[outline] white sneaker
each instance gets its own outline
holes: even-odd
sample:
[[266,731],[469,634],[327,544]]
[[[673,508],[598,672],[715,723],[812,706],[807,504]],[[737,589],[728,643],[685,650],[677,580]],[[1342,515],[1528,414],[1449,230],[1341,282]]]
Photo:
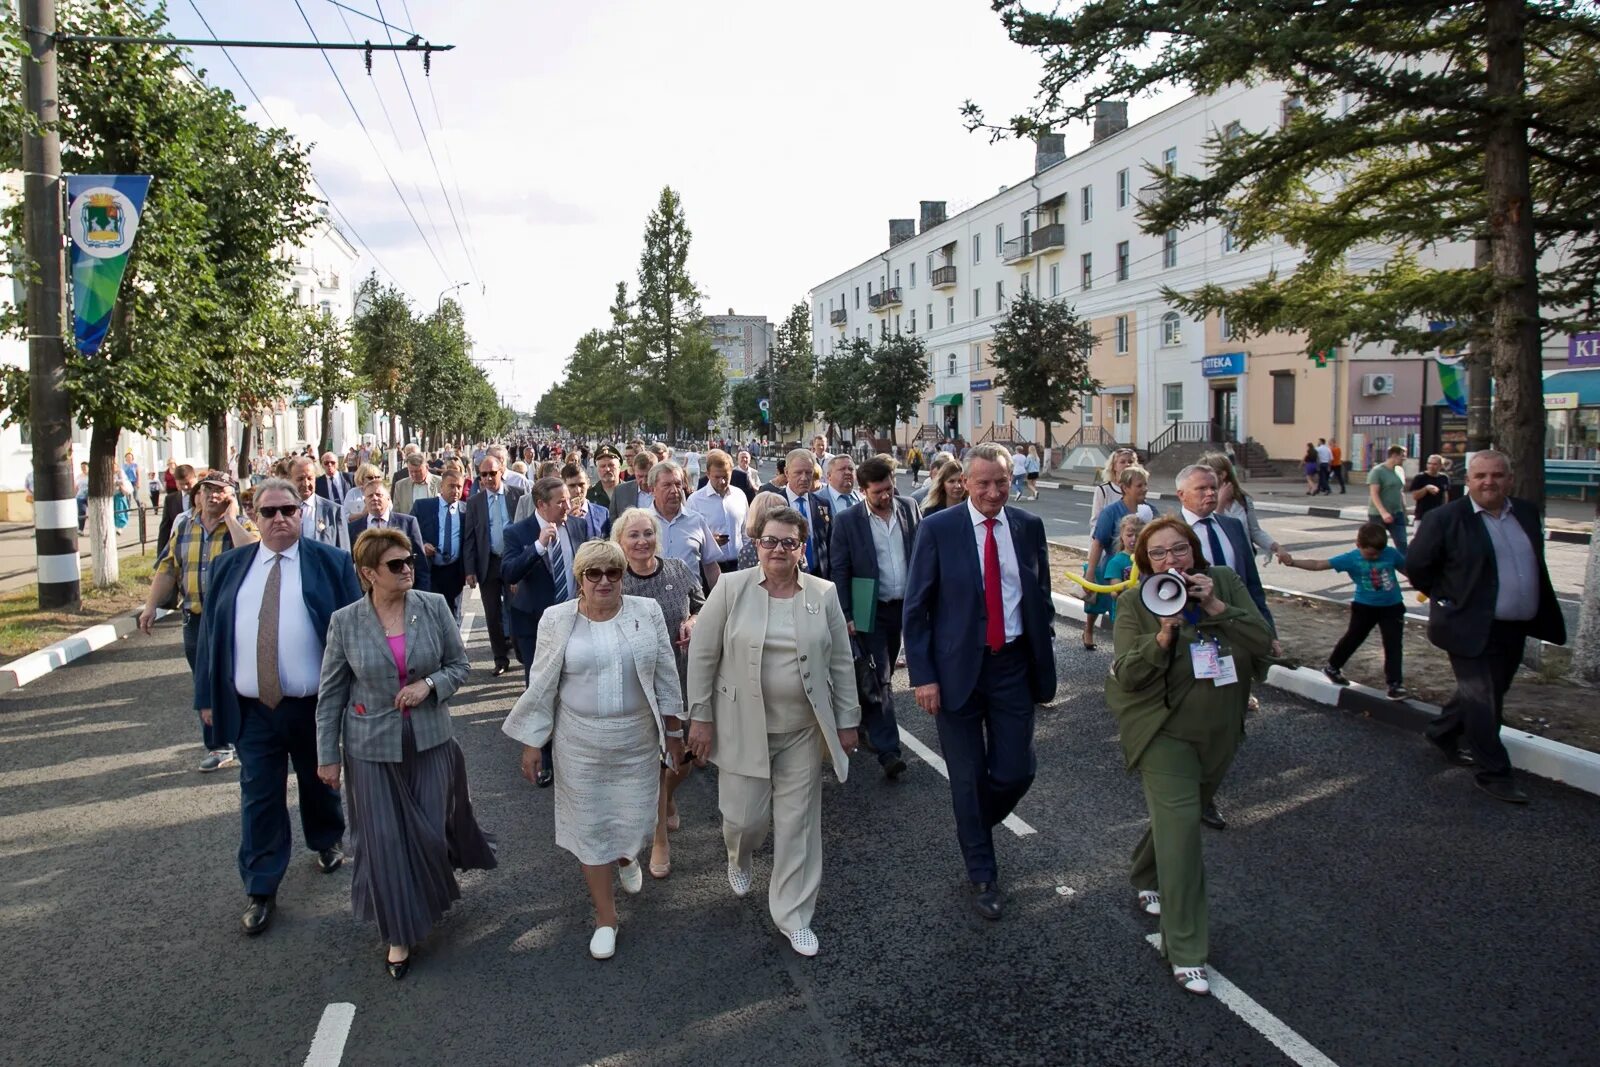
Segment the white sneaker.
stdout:
[[1208,995],[1210,990],[1205,965],[1195,967],[1187,967],[1173,966],[1173,972],[1174,978],[1186,992],[1197,995]]
[[727,868],[727,876],[730,886],[737,897],[744,897],[749,891],[752,885],[752,872],[748,870],[742,870],[734,864],[730,863]]
[[622,889],[629,894],[637,894],[641,892],[643,887],[643,874],[637,859],[624,865],[619,863],[618,870],[619,881]]
[[819,950],[819,940],[809,926],[792,932],[787,935],[795,951],[802,956],[811,957],[816,956]]
[[618,931],[616,927],[598,927],[592,936],[589,948],[591,956],[597,960],[609,959],[614,955]]
[[1161,912],[1160,894],[1156,891],[1138,891],[1138,903],[1141,910],[1146,914],[1152,916],[1159,916]]

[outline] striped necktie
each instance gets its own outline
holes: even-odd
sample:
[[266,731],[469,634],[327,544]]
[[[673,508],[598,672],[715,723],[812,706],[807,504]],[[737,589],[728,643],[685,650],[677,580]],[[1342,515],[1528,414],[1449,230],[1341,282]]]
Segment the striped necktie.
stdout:
[[560,604],[570,598],[568,572],[558,533],[557,538],[551,542],[547,557],[555,588],[554,603]]

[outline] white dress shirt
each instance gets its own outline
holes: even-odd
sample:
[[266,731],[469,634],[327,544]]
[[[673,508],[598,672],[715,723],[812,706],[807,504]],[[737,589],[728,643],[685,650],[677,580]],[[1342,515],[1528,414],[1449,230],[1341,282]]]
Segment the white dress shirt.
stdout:
[[526,476],[508,467],[503,469],[501,481],[503,487],[516,487],[526,492],[530,487],[530,483]]
[[[1005,636],[1007,643],[1022,636],[1023,624],[1021,609],[1022,598],[1019,566],[1007,516],[1003,508],[995,519],[994,536],[997,543],[1000,562],[1002,603],[1005,621]],[[985,550],[988,530],[984,524],[988,519],[974,507],[969,497],[965,505],[973,525],[977,554],[980,582],[983,574]],[[979,584],[979,598],[983,597],[983,586]]]
[[1230,537],[1219,521],[1213,524],[1223,549],[1224,559],[1212,559],[1213,552],[1206,526],[1215,517],[1215,513],[1204,519],[1185,508],[1180,508],[1182,517],[1195,533],[1207,562],[1213,565],[1226,566],[1242,574],[1236,560],[1233,546]]
[[[573,565],[574,549],[568,532],[564,523],[559,526],[555,526],[557,539],[562,551],[568,587],[567,594],[569,599],[576,596],[576,576]],[[555,525],[549,522],[535,511],[540,530],[540,539],[535,542],[535,552],[542,560],[548,556],[548,547],[542,538],[543,531]]]
[[1331,464],[1332,460],[1332,450],[1327,444],[1318,444],[1315,449],[1319,464]]
[[880,518],[869,506],[866,511],[875,550],[878,570],[877,600],[882,601],[902,600],[905,596],[908,565],[898,506],[892,504],[888,520]]
[[728,542],[721,547],[718,559],[731,562],[736,561],[744,540],[744,525],[750,503],[743,493],[730,485],[725,493],[718,495],[709,480],[707,485],[691,494],[686,503],[686,508],[701,516],[714,534],[722,534],[728,536]]
[[[310,697],[318,694],[323,648],[304,600],[297,542],[281,553],[278,629],[278,670],[281,693],[287,697]],[[280,555],[272,553],[262,544],[258,549],[255,560],[240,587],[235,605],[234,652],[234,686],[239,696],[257,698],[260,694],[257,666],[257,643],[263,595],[270,566]]]

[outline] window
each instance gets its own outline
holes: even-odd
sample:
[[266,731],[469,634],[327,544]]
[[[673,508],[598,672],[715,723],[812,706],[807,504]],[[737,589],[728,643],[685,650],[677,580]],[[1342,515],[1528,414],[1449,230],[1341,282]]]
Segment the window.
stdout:
[[947,325],[954,324],[954,297],[949,295],[946,299]]
[[1020,275],[1020,286],[1021,292],[1026,293],[1031,292],[1031,274],[1026,272]]
[[861,328],[859,325],[855,327],[854,335],[856,339],[861,339]]
[[1114,351],[1116,355],[1127,355],[1129,350],[1129,317],[1125,315],[1115,317],[1115,346]]
[[995,398],[995,423],[1002,424],[1005,418],[1004,409],[1004,399],[1002,395],[997,394]]
[[1285,97],[1280,106],[1280,126],[1287,126],[1304,108],[1303,99],[1297,94],[1292,94]]
[[887,339],[888,333],[889,319],[886,317],[879,321],[880,339]]
[[948,375],[954,377],[957,370],[957,356],[952,352],[948,357]]
[[1130,192],[1131,186],[1129,170],[1125,168],[1117,171],[1116,182],[1116,206],[1118,210],[1126,208],[1130,201]]
[[972,262],[977,265],[981,260],[981,234],[974,234],[972,240]]
[[1163,386],[1164,409],[1165,421],[1169,423],[1181,421],[1183,416],[1183,388],[1181,383],[1168,383]]
[[[829,302],[828,309],[830,313],[834,310],[833,303],[833,298],[829,297]],[[820,315],[819,318],[820,321]]]
[[1238,249],[1238,241],[1231,226],[1225,223],[1223,224],[1221,237],[1222,245],[1222,252],[1225,254],[1232,253]]
[[1178,230],[1169,228],[1163,239],[1163,268],[1172,268],[1177,265],[1178,257],[1177,251],[1178,241]]
[[972,412],[972,421],[974,427],[983,424],[983,399],[981,395],[975,395],[973,399]]
[[1166,347],[1176,346],[1181,343],[1181,335],[1180,318],[1177,312],[1170,311],[1162,315],[1160,322],[1161,338],[1161,344]]
[[1116,277],[1118,281],[1125,281],[1129,279],[1130,261],[1130,244],[1127,240],[1117,244],[1116,253]]
[[869,281],[867,284],[867,292],[870,302],[870,298],[873,294],[873,283]]
[[1275,371],[1271,374],[1273,390],[1273,423],[1281,425],[1294,423],[1296,377],[1294,371]]
[[909,287],[913,289],[917,286],[917,280],[916,266],[914,261],[908,264],[909,274]]
[[995,282],[996,304],[996,313],[1004,312],[1005,306],[1005,301],[1004,282],[1002,280]]
[[928,407],[928,423],[933,424],[938,424],[938,418],[937,407],[934,403],[930,401]]
[[1003,224],[997,224],[995,228],[995,252],[996,256],[1002,256],[1004,247],[1004,228]]
[[912,334],[916,334],[916,327],[917,319],[914,307],[910,313],[908,333]]
[[901,332],[901,320],[902,316],[900,314],[896,314],[894,320],[894,332],[896,336],[899,336]]
[[1218,329],[1219,339],[1223,341],[1228,341],[1233,339],[1233,333],[1226,310],[1219,311],[1218,320]]
[[1083,394],[1080,398],[1081,421],[1083,426],[1091,428],[1095,423],[1094,398],[1092,394]]
[[856,286],[854,294],[854,305],[856,309],[860,309],[860,287]]
[[928,330],[932,330],[934,326],[933,304],[929,303],[926,307],[926,322]]
[[1084,186],[1080,191],[1080,209],[1081,221],[1086,223],[1091,221],[1093,216],[1093,209],[1092,186]]
[[1092,289],[1093,276],[1092,259],[1092,253],[1083,253],[1081,257],[1081,289],[1086,292]]
[[1050,267],[1050,295],[1053,297],[1059,295],[1060,290],[1059,283],[1059,264],[1052,263]]
[[1223,139],[1224,143],[1231,143],[1239,139],[1242,135],[1242,127],[1241,123],[1237,121],[1229,122],[1224,128],[1223,133]]
[[[926,256],[926,272],[930,279],[934,270],[933,257],[931,253]],[[913,278],[913,280],[913,286],[915,283]]]
[[896,288],[900,287],[900,273],[899,269],[894,269],[894,285]]
[[981,289],[974,288],[972,292],[972,313],[974,318],[981,316]]
[[1170,176],[1175,176],[1177,168],[1177,147],[1169,147],[1163,151],[1162,160],[1162,168],[1165,173]]

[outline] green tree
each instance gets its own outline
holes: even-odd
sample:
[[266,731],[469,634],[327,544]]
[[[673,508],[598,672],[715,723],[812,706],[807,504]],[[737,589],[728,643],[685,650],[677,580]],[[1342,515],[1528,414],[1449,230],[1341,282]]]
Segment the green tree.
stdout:
[[355,371],[348,329],[344,323],[319,309],[300,308],[294,328],[299,345],[302,366],[300,390],[303,394],[318,401],[321,409],[318,450],[323,453],[333,448],[333,418],[335,405],[356,396],[360,383]]
[[892,443],[895,439],[897,425],[915,416],[924,393],[932,381],[930,360],[922,339],[916,335],[896,334],[883,338],[873,353],[869,395],[870,424],[887,429]]
[[802,428],[816,413],[816,361],[812,346],[810,307],[802,301],[795,304],[776,330],[774,342],[762,381],[767,390],[764,395],[770,400],[771,425],[775,435],[778,427]]
[[409,427],[431,448],[438,448],[447,436],[469,425],[472,403],[470,390],[483,373],[470,360],[471,339],[467,333],[461,307],[455,300],[443,300],[434,313],[415,325],[413,365],[404,371],[411,382],[405,396],[403,414]]
[[1044,422],[1046,455],[1052,446],[1051,425],[1076,407],[1081,396],[1099,388],[1089,369],[1089,358],[1097,341],[1092,327],[1065,302],[1042,299],[1025,290],[1013,300],[1004,318],[995,326],[991,355],[994,384],[1017,414]]
[[758,376],[741,380],[731,387],[728,405],[732,437],[742,438],[746,429],[760,435],[766,426],[759,404],[764,395]]
[[[860,337],[839,342],[830,355],[820,361],[816,373],[814,395],[815,410],[832,430],[840,431],[873,424],[877,413],[874,377],[875,368],[874,355],[870,342]],[[832,439],[840,435],[835,432],[828,435]]]
[[413,365],[416,353],[418,329],[408,298],[396,288],[380,283],[374,271],[357,287],[351,333],[356,362],[368,394],[375,405],[390,414],[390,446],[399,446],[398,421],[413,382]]
[[[1221,130],[1192,174],[1163,175],[1141,218],[1147,232],[1209,224],[1229,225],[1245,244],[1279,236],[1307,254],[1297,269],[1230,293],[1210,286],[1181,301],[1193,314],[1219,309],[1249,332],[1304,328],[1312,352],[1348,342],[1389,342],[1403,352],[1481,341],[1490,352],[1495,383],[1493,439],[1514,457],[1520,492],[1543,498],[1542,329],[1573,331],[1595,322],[1597,312],[1600,127],[1592,104],[1600,84],[1600,16],[1592,5],[1490,0],[1465,5],[1429,0],[1289,6],[1264,0],[1229,5],[1176,7],[1147,0],[1091,0],[1057,14],[1035,14],[1015,0],[994,0],[1012,40],[1039,52],[1045,64],[1039,104],[1005,128],[1019,134],[1088,116],[1097,103],[1176,86],[1207,94],[1231,83],[1281,81],[1286,87],[1285,123],[1265,130]],[[1438,267],[1423,254],[1444,242],[1471,243],[1488,240],[1488,255],[1474,267]],[[1354,253],[1373,244],[1392,247],[1396,254],[1375,270],[1357,264]],[[1457,323],[1443,334],[1428,334],[1429,319]],[[981,110],[968,103],[969,123],[983,125]],[[1541,279],[1540,253],[1551,253]]]
[[[678,415],[682,420],[680,425],[689,429],[691,438],[705,437],[707,427],[719,418],[726,398],[726,362],[714,347],[710,332],[702,327],[685,333],[680,343],[681,350],[676,362],[676,402]],[[674,430],[669,422],[669,435]]]
[[697,406],[703,399],[703,383],[695,377],[706,369],[704,360],[691,353],[686,341],[702,329],[701,296],[690,277],[686,265],[692,238],[678,194],[669,186],[663,188],[656,208],[648,218],[638,273],[638,292],[632,320],[632,333],[637,342],[642,376],[659,408],[669,441],[674,441],[681,426],[694,420],[686,407]]

